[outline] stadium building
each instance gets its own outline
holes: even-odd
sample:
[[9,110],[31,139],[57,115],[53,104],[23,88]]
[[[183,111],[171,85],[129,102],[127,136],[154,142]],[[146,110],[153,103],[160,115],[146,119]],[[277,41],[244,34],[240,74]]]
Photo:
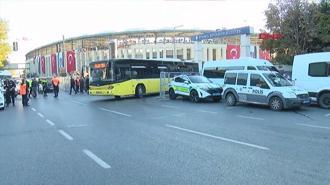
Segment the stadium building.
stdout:
[[[206,35],[209,33],[218,33],[211,30],[147,30],[143,31],[133,31],[109,33],[103,33],[91,35],[87,35],[65,39],[42,46],[33,50],[26,54],[26,61],[29,67],[26,74],[48,77],[57,74],[65,76],[74,72],[83,73],[87,72],[89,63],[94,61],[105,60],[112,58],[156,59],[161,60],[177,60],[197,62],[201,63],[224,59],[237,58],[244,56],[240,52],[244,46],[241,35],[237,34],[232,34],[230,31],[220,37],[213,37],[214,34]],[[249,47],[248,55],[252,57],[268,59],[269,53],[261,51],[259,48],[261,41],[257,34],[251,33],[248,38]],[[210,36],[196,41],[195,37],[198,35],[206,36]]]

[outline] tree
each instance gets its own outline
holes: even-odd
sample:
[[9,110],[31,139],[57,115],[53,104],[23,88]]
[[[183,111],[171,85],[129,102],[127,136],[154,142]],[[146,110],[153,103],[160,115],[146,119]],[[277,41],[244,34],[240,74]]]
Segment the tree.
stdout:
[[8,40],[7,33],[8,31],[7,24],[4,20],[0,19],[0,69],[4,67],[7,63],[7,58],[11,50],[11,49],[8,43],[7,38]]
[[263,41],[261,48],[268,49],[275,55],[274,62],[284,64],[291,64],[294,55],[312,52],[323,51],[329,46],[330,36],[329,32],[330,28],[329,0],[321,0],[320,4],[313,3],[309,3],[308,0],[277,0],[275,4],[269,4],[268,8],[265,12],[266,20],[266,28],[271,32],[284,34],[283,38],[279,40],[271,40]]

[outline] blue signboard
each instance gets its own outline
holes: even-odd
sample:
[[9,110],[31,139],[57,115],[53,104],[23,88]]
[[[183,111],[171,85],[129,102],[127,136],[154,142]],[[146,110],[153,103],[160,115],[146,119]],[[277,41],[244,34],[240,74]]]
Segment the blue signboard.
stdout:
[[210,39],[222,37],[237,35],[241,35],[245,34],[247,35],[251,34],[251,32],[252,28],[248,26],[239,28],[224,30],[213,32],[204,33],[199,35],[193,36],[191,37],[192,41],[198,41]]

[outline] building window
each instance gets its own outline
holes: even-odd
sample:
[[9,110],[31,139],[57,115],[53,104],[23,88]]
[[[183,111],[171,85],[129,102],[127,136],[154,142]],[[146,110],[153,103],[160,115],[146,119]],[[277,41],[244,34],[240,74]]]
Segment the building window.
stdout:
[[157,59],[157,51],[154,49],[153,48],[152,57],[153,59]]
[[128,56],[127,56],[129,59],[132,58],[132,50],[130,49],[128,49]]
[[220,50],[221,58],[223,58],[223,49],[221,48]]
[[183,49],[177,50],[177,54],[176,52],[177,55],[178,60],[179,59],[183,59]]
[[207,61],[209,61],[209,49],[207,47],[207,52],[206,53],[207,57]]
[[148,49],[146,52],[146,59],[150,59],[150,51]]
[[173,58],[173,50],[166,50],[166,58]]
[[191,49],[189,47],[187,50],[187,60],[191,60]]
[[160,58],[164,58],[164,50],[160,50]]
[[216,56],[217,52],[216,54],[216,49],[213,49],[212,53],[213,57],[214,58],[212,58],[214,62],[216,60]]

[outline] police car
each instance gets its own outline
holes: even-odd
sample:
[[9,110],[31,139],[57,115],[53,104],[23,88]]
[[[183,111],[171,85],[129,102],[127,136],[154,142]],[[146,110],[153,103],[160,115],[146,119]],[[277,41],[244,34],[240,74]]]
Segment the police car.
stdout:
[[276,72],[267,71],[245,70],[246,71],[240,70],[236,71],[228,71],[225,73],[224,88],[223,97],[225,98],[227,105],[234,106],[238,102],[260,104],[268,105],[273,110],[279,111],[279,110],[297,107],[310,103],[310,99],[307,91],[298,88],[292,85],[292,83]]
[[190,97],[191,101],[196,103],[200,101],[200,99],[210,98],[214,101],[219,102],[221,99],[222,88],[218,85],[214,84],[207,78],[203,76],[195,75],[181,75],[174,77],[174,79],[170,82],[169,87],[169,95],[170,99],[174,100],[178,96],[185,96]]

